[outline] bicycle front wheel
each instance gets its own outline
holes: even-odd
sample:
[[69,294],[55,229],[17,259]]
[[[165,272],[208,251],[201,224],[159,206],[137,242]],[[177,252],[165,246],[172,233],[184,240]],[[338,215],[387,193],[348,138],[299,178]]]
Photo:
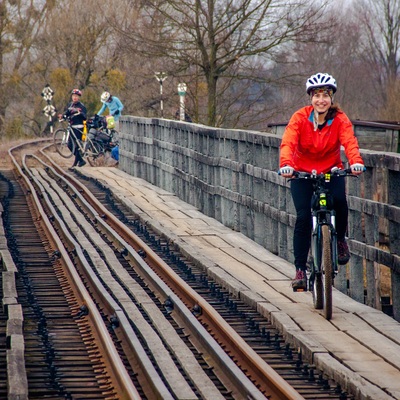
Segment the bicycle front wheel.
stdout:
[[68,129],[62,128],[60,128],[55,131],[53,135],[53,142],[57,152],[63,157],[66,158],[70,158],[74,154],[75,148],[75,144],[71,137],[69,132]]
[[322,276],[321,272],[315,272],[312,279],[310,279],[310,285],[311,285],[310,289],[312,292],[313,301],[315,310],[316,309],[322,309],[324,304],[324,290],[323,285]]
[[332,297],[333,275],[332,255],[331,250],[331,234],[328,226],[323,224],[322,229],[322,265],[324,276],[324,312],[326,320],[330,320],[332,316]]
[[91,166],[95,165],[97,159],[103,155],[104,153],[104,147],[103,143],[95,140],[88,140],[90,141],[86,142],[85,149],[85,154],[87,157],[89,162]]

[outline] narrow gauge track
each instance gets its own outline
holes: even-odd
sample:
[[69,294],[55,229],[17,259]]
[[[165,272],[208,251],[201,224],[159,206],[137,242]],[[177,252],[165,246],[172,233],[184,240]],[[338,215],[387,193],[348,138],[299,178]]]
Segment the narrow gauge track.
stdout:
[[[58,398],[62,399],[83,398],[99,399],[118,398],[116,393],[108,382],[109,378],[103,361],[98,358],[99,350],[94,337],[90,332],[87,321],[79,316],[79,304],[67,296],[69,288],[64,284],[65,278],[62,269],[53,262],[46,250],[46,240],[33,223],[28,204],[20,186],[12,181],[12,176],[3,174],[3,178],[8,179],[9,189],[4,215],[5,228],[10,249],[18,269],[19,280],[17,280],[18,300],[22,306],[24,319],[25,361],[29,387],[29,399]],[[101,386],[97,383],[101,381],[105,383]]]
[[[82,289],[77,289],[70,284],[77,274],[74,267],[55,232],[38,200],[38,196],[28,181],[20,186],[13,178],[3,175],[3,179],[8,179],[8,193],[3,201],[5,210],[3,218],[6,222],[7,242],[13,259],[18,268],[16,283],[18,290],[18,302],[23,306],[25,362],[28,389],[26,397],[20,397],[19,388],[15,387],[16,393],[8,393],[7,398],[52,399],[141,399],[116,350],[111,338],[104,330],[105,326],[100,314],[95,312],[86,315],[88,309],[97,310],[90,298]],[[8,376],[9,383],[17,378],[14,376]],[[11,351],[13,348],[13,337],[11,337]],[[107,351],[111,354],[103,356]]]
[[[184,398],[241,398],[330,398],[349,398],[338,387],[328,388],[330,382],[321,375],[316,377],[312,367],[303,364],[300,356],[293,356],[293,352],[275,332],[271,341],[271,328],[266,320],[228,296],[199,272],[193,272],[192,266],[187,266],[176,252],[168,248],[168,243],[155,238],[147,232],[141,233],[159,248],[163,248],[170,262],[190,276],[199,293],[192,289],[157,255],[106,209],[96,203],[92,195],[69,174],[62,176],[63,172],[54,165],[50,167],[39,162],[38,158],[29,157],[22,162],[21,177],[26,173],[29,177],[31,191],[38,190],[41,198],[47,198],[43,203],[58,232],[71,214],[76,217],[68,221],[69,234],[65,234],[64,244],[80,270],[81,277],[86,283],[99,281],[110,288],[108,294],[102,289],[105,299],[94,289],[89,289],[102,313],[105,321],[122,344],[122,348],[128,356],[123,357],[125,364],[130,366],[137,376],[144,397],[150,392],[149,398]],[[168,337],[174,333],[167,326],[175,327],[180,334],[178,343],[173,343],[164,335],[161,340],[176,360],[175,367],[171,365],[162,369],[166,356],[152,353],[133,345],[127,345],[133,336],[138,343],[143,336],[148,345],[150,332],[146,330],[140,332],[140,318],[151,322],[151,330],[166,330]],[[115,262],[105,249],[105,242],[113,245],[117,252],[115,259],[126,269],[118,285],[106,282],[105,275],[114,277],[122,272],[114,268]],[[194,374],[187,371],[188,353],[182,352],[182,343],[188,344],[191,355],[195,354],[204,368],[200,371],[197,366]],[[97,263],[95,274],[89,270],[95,265],[96,255],[92,256],[89,267],[84,265],[91,252],[90,247],[97,251],[97,257],[113,268],[112,272],[100,268]],[[180,389],[188,391],[179,395],[168,375],[171,367],[181,371]],[[143,365],[143,359],[156,362],[159,382],[155,378],[141,377],[141,370],[148,368],[146,375],[152,375],[150,364]],[[251,382],[236,365],[216,344],[215,340],[221,343],[235,361],[244,369],[256,385]],[[287,385],[279,375],[265,363],[265,359],[275,367],[298,391]],[[75,239],[67,238],[90,222],[94,224],[84,233],[76,234]],[[220,309],[219,313],[198,294],[208,292],[209,301]],[[138,306],[131,314],[121,306],[126,302]],[[157,298],[144,290],[138,296],[139,290],[147,287],[158,290]],[[166,286],[164,281],[175,288],[182,287],[184,291],[175,293]],[[130,294],[127,298],[110,296],[121,291]],[[58,183],[70,194],[73,201],[66,198]],[[154,277],[153,269],[162,272],[162,279]],[[222,316],[231,321],[232,326],[239,326],[236,330],[223,321]],[[151,317],[150,308],[157,306],[156,317]],[[211,330],[214,337],[209,336],[199,322]],[[87,213],[86,220],[76,215],[83,210]],[[56,253],[58,261],[64,258],[59,248]],[[168,325],[160,323],[161,316],[167,317]],[[200,356],[199,351],[206,353],[208,363]],[[253,342],[253,348],[240,337],[239,332],[249,342]],[[153,305],[147,308],[143,306],[150,298]],[[145,262],[138,254],[146,255]],[[62,203],[56,212],[56,203]],[[68,187],[69,183],[74,184],[76,188]],[[97,234],[103,243],[94,238]],[[144,228],[136,224],[140,232]],[[195,330],[188,333],[191,325]],[[130,280],[135,275],[136,283]],[[212,349],[217,349],[216,354],[212,354]],[[61,218],[57,223],[57,212]],[[138,358],[131,360],[134,353]],[[192,315],[198,312],[197,319]]]

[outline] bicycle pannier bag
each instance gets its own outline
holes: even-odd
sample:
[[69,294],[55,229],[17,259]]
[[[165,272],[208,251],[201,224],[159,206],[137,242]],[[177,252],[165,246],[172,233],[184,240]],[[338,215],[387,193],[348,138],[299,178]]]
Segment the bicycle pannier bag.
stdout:
[[108,143],[110,140],[111,142],[111,135],[105,131],[104,131],[101,130],[96,132],[96,140],[97,140]]

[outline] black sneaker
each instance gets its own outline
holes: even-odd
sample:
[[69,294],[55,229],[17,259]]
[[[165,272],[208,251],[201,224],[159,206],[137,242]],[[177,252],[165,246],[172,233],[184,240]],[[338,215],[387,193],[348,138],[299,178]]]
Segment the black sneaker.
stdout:
[[307,289],[307,279],[306,272],[303,270],[298,269],[297,271],[296,269],[296,275],[294,279],[292,281],[292,285],[293,291],[306,291]]
[[78,167],[82,167],[86,165],[86,162],[83,160],[78,163]]
[[347,243],[345,239],[339,240],[339,238],[337,242],[338,252],[338,263],[339,265],[343,265],[347,264],[350,258],[350,254],[349,249]]

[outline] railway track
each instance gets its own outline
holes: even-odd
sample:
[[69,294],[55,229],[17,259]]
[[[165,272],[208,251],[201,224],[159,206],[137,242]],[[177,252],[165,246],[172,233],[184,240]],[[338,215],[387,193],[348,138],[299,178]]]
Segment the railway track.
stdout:
[[[9,150],[16,169],[3,175],[2,184],[5,188],[3,202],[7,249],[1,250],[5,256],[10,250],[8,265],[11,275],[15,265],[17,300],[23,311],[25,349],[24,367],[19,380],[22,384],[26,373],[28,398],[158,399],[323,399],[327,398],[348,399],[352,398],[321,372],[305,362],[300,354],[288,346],[270,322],[221,288],[175,249],[168,239],[148,230],[132,212],[114,200],[111,193],[97,182],[88,181],[83,174],[67,173],[48,156],[51,150],[41,151],[42,142],[36,150],[25,150],[23,146]],[[7,344],[7,313],[1,316],[1,336]]]

